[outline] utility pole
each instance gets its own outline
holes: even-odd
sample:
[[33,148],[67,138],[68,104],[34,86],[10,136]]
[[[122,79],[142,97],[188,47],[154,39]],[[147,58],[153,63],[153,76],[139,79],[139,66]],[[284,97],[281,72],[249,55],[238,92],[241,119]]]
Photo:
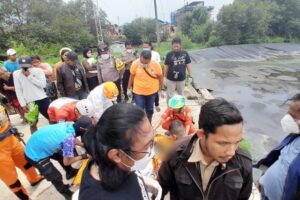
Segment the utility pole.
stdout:
[[154,5],[155,13],[156,27],[157,42],[158,46],[160,42],[160,37],[159,24],[157,10],[157,4],[156,0],[154,0]]
[[96,30],[97,38],[98,45],[102,42],[103,44],[103,33],[101,21],[101,14],[100,10],[101,11],[99,7],[99,3],[98,0],[95,1],[95,7],[97,8],[94,8],[94,17]]

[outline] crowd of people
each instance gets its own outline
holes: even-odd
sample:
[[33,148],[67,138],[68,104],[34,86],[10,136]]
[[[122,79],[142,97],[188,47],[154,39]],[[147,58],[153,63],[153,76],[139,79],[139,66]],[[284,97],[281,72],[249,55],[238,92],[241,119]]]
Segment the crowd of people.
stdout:
[[[83,61],[79,61],[78,54],[65,46],[59,51],[60,61],[52,67],[37,55],[17,57],[17,53],[13,48],[6,51],[8,59],[0,70],[0,178],[15,195],[22,200],[30,199],[29,194],[18,178],[16,167],[22,171],[31,185],[35,186],[46,178],[65,199],[95,200],[104,199],[134,199],[138,200],[163,199],[168,195],[171,200],[215,199],[246,200],[250,197],[253,185],[252,164],[251,156],[240,145],[243,140],[243,117],[235,105],[221,98],[210,100],[199,109],[198,122],[196,126],[184,94],[185,80],[192,77],[191,62],[188,52],[182,50],[180,38],[173,38],[172,49],[167,55],[162,69],[160,55],[154,49],[151,42],[144,41],[140,55],[133,47],[130,41],[125,42],[125,49],[120,58],[115,58],[110,51],[108,45],[103,43],[97,46],[97,56],[93,57],[93,51],[89,48],[83,49]],[[288,136],[263,159],[253,166],[259,168],[263,166],[268,168],[260,178],[257,184],[263,200],[293,200],[300,199],[300,153],[299,137],[300,121],[300,94],[296,94],[290,101],[289,110],[280,123]],[[24,146],[21,142],[22,135],[11,123],[8,113],[9,106],[13,107],[24,123],[30,126],[31,135]],[[50,160],[56,160],[64,168],[66,180],[79,176],[79,189],[74,193],[64,181],[61,173]],[[167,91],[167,107],[156,122],[152,122],[154,111],[160,112],[159,93],[164,87]],[[50,123],[38,128],[39,113]],[[73,168],[72,164],[83,160],[87,165],[82,165],[80,170]],[[155,132],[161,126],[165,133]],[[76,151],[78,146],[85,151]]]

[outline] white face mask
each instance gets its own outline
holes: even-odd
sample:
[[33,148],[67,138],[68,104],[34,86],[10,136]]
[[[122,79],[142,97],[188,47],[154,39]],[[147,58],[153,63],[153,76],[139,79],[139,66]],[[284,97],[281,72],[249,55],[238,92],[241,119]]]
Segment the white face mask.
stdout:
[[139,63],[141,64],[139,65],[143,68],[145,68],[149,65],[147,64]]
[[101,57],[102,59],[106,60],[111,56],[108,54],[102,54]]
[[128,53],[132,53],[134,51],[132,49],[128,49],[126,50]]
[[129,168],[130,168],[131,173],[133,171],[141,171],[145,169],[151,161],[154,156],[155,152],[154,151],[154,147],[150,147],[148,152],[150,152],[150,155],[145,155],[145,157],[139,160],[135,160],[129,156],[128,156],[133,162],[134,160],[134,165],[132,166],[131,167],[126,164],[122,162],[122,164]]
[[281,120],[281,125],[284,132],[288,134],[293,133],[299,133],[299,129],[298,124],[300,124],[300,120],[296,122],[292,116],[290,114],[286,114]]

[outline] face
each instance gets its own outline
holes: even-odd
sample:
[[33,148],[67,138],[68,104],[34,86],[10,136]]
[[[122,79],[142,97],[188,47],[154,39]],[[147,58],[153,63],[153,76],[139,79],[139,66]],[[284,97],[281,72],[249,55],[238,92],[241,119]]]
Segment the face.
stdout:
[[15,62],[17,58],[16,54],[12,55],[11,55],[8,57],[9,59],[10,60],[14,62]]
[[205,157],[205,158],[209,163],[213,161],[217,161],[220,163],[226,163],[234,156],[237,149],[242,139],[243,135],[243,125],[244,124],[240,123],[239,124],[229,125],[224,125],[217,127],[215,133],[211,134],[208,134],[207,138],[205,137],[203,129],[200,129],[197,134],[200,139],[200,145]]
[[151,50],[151,46],[149,44],[145,43],[143,43],[143,50]]
[[90,51],[89,50],[86,54],[87,57],[90,58],[92,57],[92,52]]
[[66,61],[67,59],[67,54],[70,52],[68,51],[66,52],[62,55],[63,60]]
[[132,49],[132,45],[126,45],[125,48],[128,49]]
[[75,66],[75,62],[71,60],[70,61],[67,57],[65,61],[69,66]]
[[151,60],[143,58],[144,57],[140,57],[140,63],[144,65],[148,65],[149,64]]
[[31,66],[38,67],[41,63],[41,61],[37,59],[33,59],[31,63],[33,65]]
[[130,169],[134,164],[134,160],[139,160],[149,155],[148,154],[144,152],[149,152],[149,150],[154,144],[154,140],[155,132],[150,123],[147,117],[145,117],[140,124],[139,130],[139,134],[138,132],[133,139],[133,143],[130,149],[130,152],[125,153],[123,151],[116,149],[109,150],[108,157],[116,163],[118,167],[124,170],[125,171],[129,171]]
[[179,52],[181,49],[181,44],[177,43],[173,43],[175,44],[172,44],[172,50],[175,52]]
[[[300,120],[300,101],[292,101],[289,108],[288,113],[293,117],[296,122]],[[300,128],[300,124],[298,124],[299,130]]]

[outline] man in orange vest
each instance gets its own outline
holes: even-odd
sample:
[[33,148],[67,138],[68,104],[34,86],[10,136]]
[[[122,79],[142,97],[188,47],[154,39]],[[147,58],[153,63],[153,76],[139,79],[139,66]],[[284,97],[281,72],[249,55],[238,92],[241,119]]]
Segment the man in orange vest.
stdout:
[[0,104],[0,164],[1,162],[0,169],[0,178],[19,199],[24,200],[28,200],[29,198],[28,192],[26,190],[23,186],[18,178],[16,167],[17,167],[25,174],[27,179],[33,187],[44,179],[42,176],[38,175],[34,167],[27,162],[24,155],[24,146],[20,142],[16,136],[18,133],[10,124],[4,108]]
[[170,124],[175,120],[180,120],[183,124],[186,130],[187,135],[188,134],[194,134],[196,130],[193,124],[193,122],[190,108],[185,105],[185,99],[183,96],[179,95],[174,95],[169,101],[169,108],[166,109],[164,113],[154,127],[156,129],[160,126],[162,125],[162,129],[169,130]]

